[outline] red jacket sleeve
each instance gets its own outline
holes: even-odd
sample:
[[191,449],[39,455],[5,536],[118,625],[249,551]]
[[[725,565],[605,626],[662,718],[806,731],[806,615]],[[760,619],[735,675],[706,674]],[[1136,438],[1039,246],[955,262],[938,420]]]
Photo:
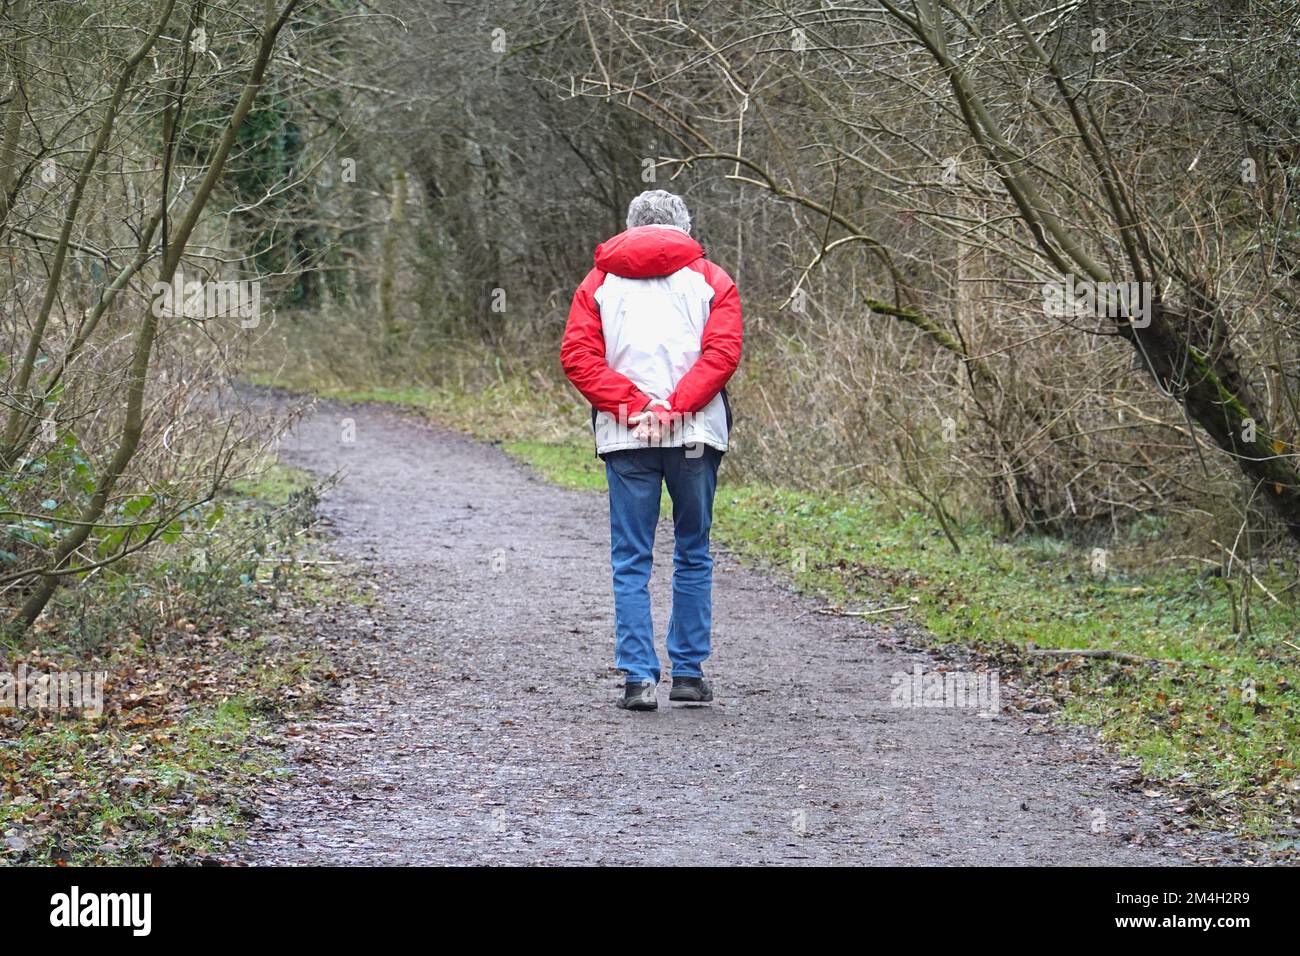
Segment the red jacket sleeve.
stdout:
[[714,296],[702,336],[700,356],[678,383],[672,394],[667,399],[674,413],[690,413],[700,411],[720,392],[737,368],[741,357],[743,335],[741,305],[735,284],[723,269],[706,260],[700,260],[691,266],[702,274],[714,290]]
[[577,389],[598,410],[618,415],[622,407],[626,416],[642,411],[650,399],[629,378],[611,368],[606,361],[602,322],[594,294],[604,280],[605,272],[594,268],[579,286],[573,298],[561,344],[560,357],[565,374]]

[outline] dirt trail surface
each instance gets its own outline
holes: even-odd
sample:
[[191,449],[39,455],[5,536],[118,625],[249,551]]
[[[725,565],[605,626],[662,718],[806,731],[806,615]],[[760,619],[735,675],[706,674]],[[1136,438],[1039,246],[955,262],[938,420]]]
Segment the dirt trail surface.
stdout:
[[[265,795],[241,858],[256,864],[1144,864],[1223,860],[1233,852],[1226,839],[1182,832],[1170,801],[1142,795],[1134,767],[1109,757],[1083,732],[1058,729],[1005,705],[1018,691],[1003,681],[1001,716],[983,720],[972,710],[891,707],[892,674],[937,665],[891,626],[816,614],[818,603],[720,554],[715,571],[715,654],[706,666],[719,700],[710,708],[670,707],[664,683],[657,714],[616,710],[606,499],[549,485],[500,451],[390,409],[318,405],[281,447],[287,461],[320,474],[344,474],[321,506],[338,558],[364,569],[376,584],[374,604],[303,620],[301,631],[355,675],[355,686],[320,720],[288,728],[294,775]],[[653,585],[659,647],[668,612],[671,526],[661,524]],[[355,441],[342,442],[347,418],[355,422]]]

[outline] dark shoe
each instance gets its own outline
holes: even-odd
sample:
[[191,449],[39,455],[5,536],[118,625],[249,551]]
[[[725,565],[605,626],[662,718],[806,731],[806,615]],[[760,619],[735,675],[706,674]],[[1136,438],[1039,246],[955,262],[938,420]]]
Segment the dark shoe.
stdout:
[[670,694],[670,701],[693,703],[708,703],[713,701],[713,695],[711,687],[705,678],[685,676],[680,677],[674,676],[672,682]]
[[657,683],[648,681],[626,681],[624,696],[617,701],[617,706],[622,709],[637,711],[653,711],[658,709],[657,696],[656,691]]

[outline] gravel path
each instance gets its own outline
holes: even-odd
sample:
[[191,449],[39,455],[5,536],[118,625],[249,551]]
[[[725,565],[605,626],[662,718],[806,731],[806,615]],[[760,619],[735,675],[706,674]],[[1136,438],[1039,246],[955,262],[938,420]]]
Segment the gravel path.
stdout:
[[[294,776],[259,799],[261,814],[242,855],[247,862],[308,864],[631,863],[668,864],[1147,864],[1221,860],[1232,851],[1225,839],[1181,831],[1169,801],[1142,795],[1133,766],[1117,763],[1081,731],[1062,731],[1005,705],[1018,691],[1003,682],[1003,714],[989,720],[970,710],[892,707],[892,674],[939,666],[887,626],[812,613],[819,605],[722,554],[715,570],[715,654],[706,666],[719,698],[711,708],[670,707],[662,684],[658,713],[633,715],[614,708],[620,682],[612,667],[612,608],[608,566],[608,518],[604,496],[552,487],[498,450],[387,408],[318,405],[281,448],[287,461],[321,474],[345,474],[321,505],[338,557],[364,568],[377,585],[375,603],[304,620],[301,630],[353,673],[356,682],[326,718],[289,728]],[[660,646],[667,608],[671,526],[661,525],[653,589]],[[341,441],[349,419],[355,423],[355,442]]]

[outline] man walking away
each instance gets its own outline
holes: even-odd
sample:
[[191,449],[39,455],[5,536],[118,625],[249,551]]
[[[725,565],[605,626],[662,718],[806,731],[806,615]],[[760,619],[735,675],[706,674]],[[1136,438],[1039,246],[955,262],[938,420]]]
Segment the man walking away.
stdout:
[[703,248],[690,236],[691,218],[682,197],[656,189],[637,196],[629,206],[626,230],[596,247],[595,265],[575,292],[561,346],[561,361],[567,376],[591,404],[597,454],[604,460],[609,490],[611,552],[616,628],[615,664],[627,675],[620,707],[630,710],[656,710],[660,662],[654,643],[649,588],[662,485],[666,484],[672,502],[675,546],[671,612],[666,641],[672,672],[671,701],[707,704],[714,696],[702,668],[711,651],[713,562],[709,542],[717,470],[729,438],[732,416],[724,387],[740,363],[743,321],[737,289],[727,273],[704,257]]

